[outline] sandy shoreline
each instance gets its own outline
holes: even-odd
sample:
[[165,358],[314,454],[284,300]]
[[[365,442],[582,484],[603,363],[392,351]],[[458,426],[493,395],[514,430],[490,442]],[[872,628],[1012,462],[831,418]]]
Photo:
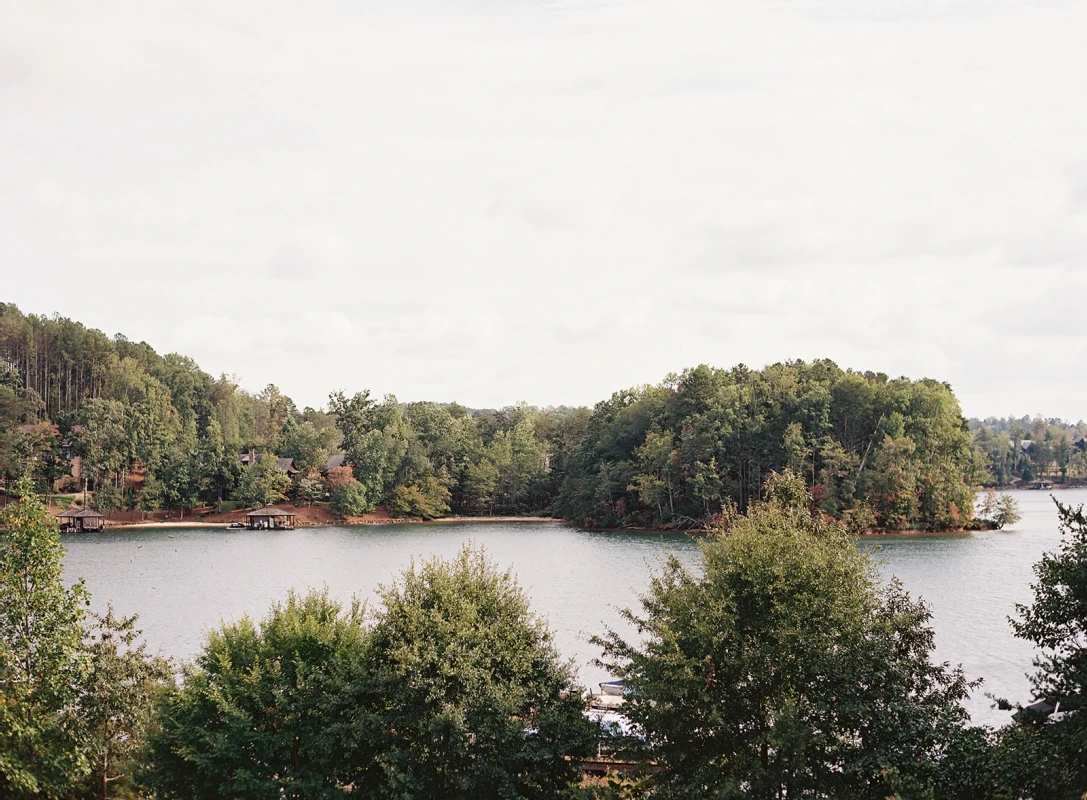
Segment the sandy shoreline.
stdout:
[[[317,524],[297,524],[295,529],[319,527],[358,527],[372,525],[401,525],[435,523],[448,524],[490,522],[503,523],[518,523],[522,522],[537,523],[541,522],[568,524],[563,520],[547,517],[490,516],[484,517],[469,517],[456,516],[429,520],[394,518],[360,521],[332,522]],[[105,530],[134,529],[171,529],[200,528],[229,529],[231,523],[217,521],[181,520],[160,521],[156,520],[132,521],[112,521],[107,519]]]
[[[470,523],[552,523],[574,526],[572,522],[556,518],[535,516],[484,516],[478,517],[452,516],[429,520],[392,518],[300,524],[296,525],[295,529],[322,527],[360,527],[374,525],[459,524]],[[153,520],[116,522],[107,520],[106,530],[137,529],[230,529],[230,523],[218,521],[184,520],[157,521]],[[713,532],[707,529],[697,529],[681,530],[645,527],[611,528],[582,527],[587,531],[592,532],[649,535],[683,535],[697,538],[711,536]],[[978,531],[971,530],[932,531],[918,530],[903,530],[899,531],[873,531],[857,535],[858,539],[898,538],[933,536],[968,536]]]

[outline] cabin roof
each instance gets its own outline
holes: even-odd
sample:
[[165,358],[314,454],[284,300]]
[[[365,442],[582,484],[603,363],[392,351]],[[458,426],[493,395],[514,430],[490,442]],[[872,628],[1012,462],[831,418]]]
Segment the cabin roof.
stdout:
[[[238,456],[240,463],[247,465],[259,464],[263,458],[263,454],[249,451]],[[293,458],[281,458],[277,457],[276,462],[277,466],[289,474],[298,474],[299,470],[295,467]]]
[[273,505],[269,505],[246,513],[246,517],[291,517],[296,516],[295,512],[288,509],[281,508]]
[[327,460],[323,471],[326,473],[332,470],[340,467],[344,465],[346,458],[346,454],[340,453],[331,455]]
[[69,519],[80,518],[105,518],[104,515],[90,508],[77,508],[73,506],[66,511],[58,515],[58,518],[65,518]]

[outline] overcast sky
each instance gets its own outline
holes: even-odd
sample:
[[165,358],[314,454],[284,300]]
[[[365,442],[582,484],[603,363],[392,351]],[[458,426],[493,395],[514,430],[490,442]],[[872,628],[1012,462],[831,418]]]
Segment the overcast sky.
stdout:
[[585,404],[701,362],[721,366],[828,357],[845,366],[949,381],[968,415],[1087,416],[1087,2],[800,0],[713,0],[257,2],[0,0],[0,297],[27,312],[54,313],[193,357],[210,373],[233,372],[253,391],[273,381],[302,405],[321,405],[333,388],[497,407],[516,402]]

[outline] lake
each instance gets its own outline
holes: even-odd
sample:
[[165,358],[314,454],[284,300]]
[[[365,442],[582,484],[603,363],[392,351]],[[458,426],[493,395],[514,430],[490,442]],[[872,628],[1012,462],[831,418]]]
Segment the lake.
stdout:
[[[199,652],[207,628],[247,614],[258,619],[289,590],[326,586],[332,596],[347,603],[353,595],[372,601],[376,587],[393,582],[413,558],[452,557],[468,540],[485,547],[493,561],[515,573],[531,600],[534,610],[550,622],[560,653],[576,661],[583,681],[592,687],[609,676],[589,662],[600,653],[587,640],[609,626],[625,630],[617,611],[634,605],[652,573],[669,554],[692,566],[697,560],[698,543],[683,535],[587,531],[558,523],[466,522],[319,528],[275,532],[213,529],[119,529],[100,534],[64,535],[66,579],[84,578],[97,611],[111,600],[119,613],[138,614],[150,649],[185,660]],[[1002,724],[1009,715],[992,709],[984,691],[1016,700],[1028,700],[1032,647],[1013,638],[1007,619],[1017,603],[1031,602],[1032,565],[1045,550],[1056,550],[1059,540],[1055,507],[1046,492],[1015,491],[1024,520],[1009,530],[961,535],[872,537],[857,545],[876,553],[883,575],[896,574],[913,595],[925,598],[933,609],[938,659],[962,663],[968,675],[986,680],[967,706],[976,722]],[[1087,489],[1057,493],[1064,503],[1087,503]]]

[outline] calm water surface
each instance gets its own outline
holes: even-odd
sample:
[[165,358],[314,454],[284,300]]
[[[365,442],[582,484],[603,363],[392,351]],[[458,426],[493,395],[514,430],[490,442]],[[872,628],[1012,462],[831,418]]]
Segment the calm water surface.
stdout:
[[[258,618],[288,591],[326,586],[332,596],[347,602],[354,595],[371,600],[378,585],[391,583],[412,558],[453,557],[464,542],[482,544],[499,565],[511,568],[530,597],[535,610],[549,621],[561,652],[576,661],[583,681],[592,685],[608,676],[588,662],[599,653],[586,639],[609,626],[624,630],[617,609],[634,605],[652,573],[669,554],[692,566],[697,558],[697,544],[685,536],[592,532],[556,523],[483,523],[322,528],[280,532],[227,531],[220,529],[135,529],[65,537],[67,579],[84,578],[99,611],[110,600],[121,614],[138,613],[150,649],[187,660],[198,652],[207,628],[246,614]],[[859,547],[877,552],[883,574],[896,574],[913,594],[924,597],[933,609],[938,659],[962,663],[969,675],[986,681],[968,707],[976,721],[1000,725],[1007,715],[993,710],[982,692],[1026,700],[1032,647],[1013,638],[1006,620],[1017,602],[1030,602],[1031,566],[1044,551],[1056,549],[1059,539],[1055,509],[1047,493],[1016,492],[1024,519],[1011,530],[956,536],[884,537],[862,541]],[[1062,502],[1087,503],[1087,490],[1058,493]]]

